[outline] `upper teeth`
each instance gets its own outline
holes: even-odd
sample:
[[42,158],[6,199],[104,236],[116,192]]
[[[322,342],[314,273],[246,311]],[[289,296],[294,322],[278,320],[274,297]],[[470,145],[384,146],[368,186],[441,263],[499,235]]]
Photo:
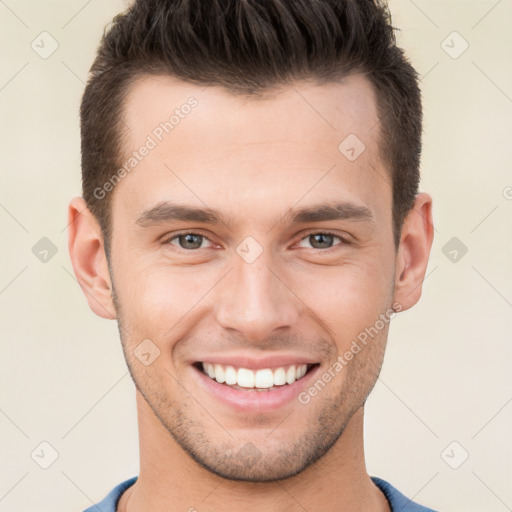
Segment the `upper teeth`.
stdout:
[[307,370],[308,364],[294,365],[272,369],[260,369],[255,371],[245,368],[239,368],[237,369],[230,365],[212,364],[203,362],[202,364],[204,373],[219,383],[225,383],[229,385],[236,385],[247,388],[269,388],[276,386],[287,384],[291,384],[305,375]]

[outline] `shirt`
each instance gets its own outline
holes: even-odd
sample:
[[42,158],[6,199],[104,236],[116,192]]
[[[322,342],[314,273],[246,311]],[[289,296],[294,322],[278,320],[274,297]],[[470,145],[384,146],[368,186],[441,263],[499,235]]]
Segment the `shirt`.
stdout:
[[[370,477],[375,485],[381,490],[388,500],[391,512],[435,512],[434,510],[418,504],[408,498],[386,481],[376,477]],[[99,503],[85,510],[84,512],[116,512],[117,504],[123,492],[136,482],[138,477],[133,477],[118,485]]]

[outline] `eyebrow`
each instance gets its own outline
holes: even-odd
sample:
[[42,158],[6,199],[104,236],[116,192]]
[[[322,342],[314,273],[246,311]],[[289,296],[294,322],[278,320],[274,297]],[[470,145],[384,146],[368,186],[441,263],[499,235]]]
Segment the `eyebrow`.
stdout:
[[289,211],[284,217],[292,224],[309,223],[314,222],[336,220],[341,220],[372,221],[374,218],[372,213],[368,207],[345,202],[339,202],[337,203],[316,205],[299,209],[295,211]]
[[[165,201],[143,212],[136,221],[139,226],[146,227],[176,221],[195,222],[215,225],[224,224],[229,228],[231,223],[229,218],[225,217],[219,212],[211,209],[177,204]],[[291,225],[305,223],[336,220],[365,221],[373,221],[374,217],[370,209],[366,207],[347,202],[336,202],[334,203],[314,205],[293,210],[289,209],[282,218],[287,223]]]

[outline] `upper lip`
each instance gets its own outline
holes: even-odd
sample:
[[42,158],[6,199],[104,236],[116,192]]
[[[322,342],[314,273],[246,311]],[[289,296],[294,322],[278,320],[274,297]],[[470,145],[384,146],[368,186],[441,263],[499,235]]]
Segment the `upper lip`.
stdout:
[[269,368],[274,368],[305,364],[309,365],[318,363],[319,362],[309,357],[291,354],[273,355],[269,355],[261,357],[255,357],[247,355],[234,354],[216,355],[203,355],[195,360],[194,363],[203,362],[213,364],[230,365],[237,368],[245,368],[255,370]]

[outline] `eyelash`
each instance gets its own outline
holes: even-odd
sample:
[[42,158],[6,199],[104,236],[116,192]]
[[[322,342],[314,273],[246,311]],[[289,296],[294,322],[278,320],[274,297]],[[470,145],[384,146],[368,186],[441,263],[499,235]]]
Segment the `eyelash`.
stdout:
[[337,247],[341,245],[349,245],[349,242],[343,237],[338,234],[335,233],[330,231],[311,231],[303,236],[299,241],[299,243],[310,236],[319,234],[332,236],[336,238],[340,239],[341,243],[325,249],[318,249],[312,248],[309,250],[317,251],[326,252],[329,250],[333,250]]
[[[312,231],[307,233],[299,239],[297,243],[299,243],[310,236],[319,234],[332,236],[341,240],[341,244],[337,245],[348,245],[351,243],[340,235],[330,231]],[[181,236],[188,235],[195,235],[214,243],[208,236],[199,232],[186,231],[179,233],[175,234],[170,237],[164,239],[162,242],[165,246],[166,244],[173,245],[170,241],[177,239]],[[310,250],[313,251],[327,252],[328,251],[336,248],[336,245],[328,248],[322,249],[311,248]],[[191,249],[189,250],[176,246],[178,250],[191,253],[199,251],[201,249]]]

